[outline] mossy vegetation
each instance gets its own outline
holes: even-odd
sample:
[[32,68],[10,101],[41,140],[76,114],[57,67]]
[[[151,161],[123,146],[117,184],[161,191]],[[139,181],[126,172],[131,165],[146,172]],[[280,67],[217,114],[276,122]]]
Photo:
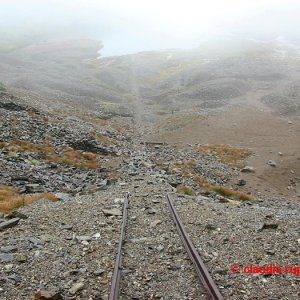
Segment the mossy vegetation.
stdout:
[[221,186],[213,186],[212,189],[215,192],[227,198],[243,201],[251,201],[252,199],[251,195],[245,194],[244,192],[232,190],[228,188]]
[[177,189],[177,193],[181,193],[187,195],[192,196],[196,195],[195,191],[190,187],[185,186],[183,185],[179,185],[178,187],[177,185],[176,191]]
[[23,195],[19,194],[17,190],[12,187],[4,185],[0,185],[0,212],[7,213],[9,213],[25,205],[27,205],[33,203],[42,199],[47,199],[51,201],[57,201],[57,200],[56,196],[52,193],[41,193],[30,195]]
[[244,160],[249,157],[252,153],[249,149],[239,148],[240,147],[235,147],[225,144],[209,144],[207,145],[201,145],[199,150],[202,154],[206,154],[206,155],[210,154],[215,156],[221,160],[225,164],[233,166],[242,167],[244,166]]
[[[42,158],[49,161],[63,164],[82,169],[97,169],[100,165],[99,157],[96,153],[79,151],[65,145],[59,153],[56,148],[53,144],[49,142],[44,144],[35,144],[28,141],[15,140],[8,142],[0,142],[0,149],[6,149],[10,151],[9,154],[12,158],[13,157],[17,156],[17,153],[25,152],[36,153]],[[34,159],[32,164],[37,164],[38,160]]]

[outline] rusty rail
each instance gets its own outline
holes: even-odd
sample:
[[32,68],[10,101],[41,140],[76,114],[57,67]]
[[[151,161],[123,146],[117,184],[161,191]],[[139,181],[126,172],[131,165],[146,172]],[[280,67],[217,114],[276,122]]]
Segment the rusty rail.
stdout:
[[123,211],[123,215],[121,231],[118,246],[117,256],[116,257],[114,270],[113,274],[111,287],[110,291],[109,300],[117,300],[119,297],[119,289],[121,273],[122,261],[122,249],[125,238],[125,230],[127,222],[128,206],[129,193],[127,193],[124,199]]
[[203,285],[212,299],[217,300],[222,300],[224,299],[210,275],[204,263],[200,257],[191,240],[186,232],[173,204],[169,194],[167,194],[168,203],[172,214],[172,216],[182,241],[188,254],[194,265],[200,279]]

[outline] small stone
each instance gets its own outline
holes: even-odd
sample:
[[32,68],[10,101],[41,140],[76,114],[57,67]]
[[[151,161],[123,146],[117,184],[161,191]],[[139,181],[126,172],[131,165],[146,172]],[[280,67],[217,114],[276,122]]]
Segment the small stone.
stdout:
[[223,275],[227,275],[228,271],[227,269],[218,268],[214,273],[217,274]]
[[293,122],[292,121],[288,121],[288,124],[293,124]]
[[283,156],[283,153],[282,152],[278,152],[279,157],[280,156]]
[[219,203],[226,203],[230,202],[228,199],[222,196],[220,197],[219,198]]
[[23,254],[17,254],[16,259],[17,262],[21,263],[25,263],[27,260],[27,256]]
[[273,167],[276,167],[277,165],[275,161],[271,160],[269,160],[267,164]]
[[245,186],[246,184],[246,180],[242,179],[239,179],[237,183],[238,186]]
[[263,224],[259,224],[257,227],[258,231],[260,231],[266,229],[277,229],[279,225],[275,223],[261,223]]
[[99,233],[97,233],[92,236],[94,239],[99,239],[101,236],[101,234]]
[[96,276],[100,276],[106,271],[102,269],[100,269],[95,271],[92,273]]
[[80,282],[78,283],[74,285],[73,285],[71,289],[69,289],[69,293],[73,295],[76,294],[76,293],[84,288],[84,283],[82,282]]
[[63,298],[60,293],[51,294],[53,293],[46,291],[39,291],[39,292],[35,294],[34,299],[35,300],[63,300]]
[[157,248],[158,251],[160,252],[164,250],[164,246],[162,245],[158,245]]
[[91,241],[92,238],[89,236],[77,236],[77,239],[80,241]]
[[161,201],[157,199],[153,199],[152,202],[156,204],[161,202]]
[[15,266],[12,264],[7,264],[6,266],[5,264],[5,269],[8,271],[13,270],[11,269]]
[[274,255],[275,254],[275,250],[271,249],[266,249],[265,252],[270,255]]
[[255,169],[253,167],[249,166],[245,166],[241,171],[241,172],[246,173],[255,173]]
[[148,214],[156,214],[156,210],[151,208],[148,208],[147,211]]
[[124,202],[124,198],[116,198],[115,200],[114,198],[114,203],[119,204],[123,204]]
[[109,209],[111,210],[106,209],[102,209],[102,210],[105,215],[116,216],[122,216],[122,211],[118,209]]
[[65,224],[61,226],[61,229],[68,230],[72,230],[73,229],[73,225],[67,224]]
[[52,236],[47,234],[40,236],[41,240],[45,242],[50,242],[52,238]]
[[19,223],[20,219],[21,218],[14,218],[12,219],[11,219],[7,221],[0,223],[0,231],[6,229],[11,228],[15,226]]
[[154,220],[154,221],[150,223],[150,227],[155,227],[163,222],[160,220]]
[[206,229],[211,230],[217,230],[217,226],[213,224],[207,224],[205,227]]
[[25,187],[26,192],[29,193],[39,193],[44,192],[44,191],[43,187],[38,184],[27,184]]
[[41,240],[36,238],[30,238],[28,239],[30,243],[31,242],[35,247],[39,247],[44,245],[44,241]]
[[71,196],[69,194],[65,193],[55,193],[56,198],[61,201],[66,202],[70,201],[71,200]]
[[22,213],[18,211],[15,211],[6,216],[6,219],[12,219],[17,218],[22,219],[26,220],[24,219],[28,219],[28,216],[23,213]]

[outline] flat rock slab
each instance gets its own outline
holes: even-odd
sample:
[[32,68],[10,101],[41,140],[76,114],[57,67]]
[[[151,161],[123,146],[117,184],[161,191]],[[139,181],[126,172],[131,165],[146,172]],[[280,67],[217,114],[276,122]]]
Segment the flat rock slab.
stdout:
[[13,254],[1,254],[0,252],[0,261],[3,262],[10,262],[14,261],[15,257],[15,255]]
[[6,229],[11,228],[15,226],[19,223],[20,219],[21,218],[14,218],[12,219],[11,219],[7,221],[0,223],[0,231]]
[[118,216],[122,216],[122,211],[118,209],[113,209],[107,210],[109,209],[102,209],[102,210],[105,215]]
[[6,253],[17,252],[18,248],[15,246],[3,246],[5,247],[1,247],[0,250],[1,252]]

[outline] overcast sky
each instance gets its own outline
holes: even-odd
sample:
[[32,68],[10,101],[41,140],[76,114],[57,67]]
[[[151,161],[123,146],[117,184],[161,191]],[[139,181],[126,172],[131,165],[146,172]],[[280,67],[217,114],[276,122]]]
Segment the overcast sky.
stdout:
[[0,0],[0,33],[3,39],[8,37],[15,38],[43,37],[47,38],[51,36],[70,37],[74,35],[91,37],[102,41],[104,46],[102,53],[106,55],[122,54],[145,50],[155,50],[167,48],[186,48],[195,47],[208,38],[224,36],[235,36],[260,39],[274,39],[280,36],[296,43],[300,38],[300,0],[294,0],[207,0],[203,1],[199,0],[153,0],[149,1],[137,0],[36,0]]

